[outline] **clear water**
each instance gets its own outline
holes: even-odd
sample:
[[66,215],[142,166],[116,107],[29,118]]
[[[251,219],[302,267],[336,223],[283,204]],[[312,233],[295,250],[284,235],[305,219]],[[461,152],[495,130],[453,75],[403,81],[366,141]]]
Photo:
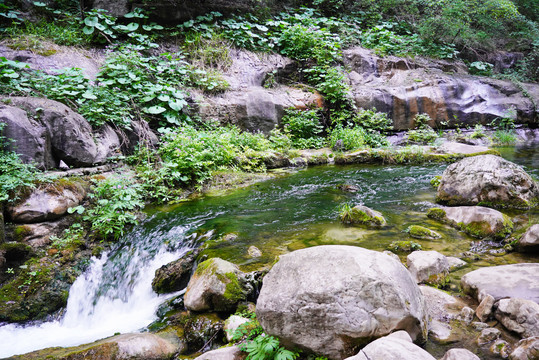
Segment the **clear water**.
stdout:
[[[157,268],[179,257],[188,250],[205,243],[207,256],[217,256],[238,264],[245,271],[267,267],[281,254],[301,248],[325,244],[339,244],[354,245],[376,250],[384,250],[394,240],[411,240],[404,231],[409,225],[418,224],[425,225],[443,235],[441,239],[432,241],[413,240],[421,244],[424,250],[436,250],[448,255],[456,256],[470,249],[475,240],[458,231],[427,219],[425,215],[426,210],[434,205],[435,191],[430,184],[430,180],[444,171],[446,165],[414,166],[324,166],[305,169],[220,196],[207,196],[173,206],[148,208],[148,219],[123,240],[117,249],[100,259],[94,259],[89,271],[79,278],[71,288],[66,312],[61,320],[27,327],[11,325],[0,327],[0,358],[52,346],[70,346],[93,341],[116,333],[137,331],[154,320],[156,308],[167,298],[158,296],[151,289],[151,281]],[[354,204],[360,203],[382,212],[389,224],[379,231],[345,226],[338,219],[338,206],[346,202]],[[519,262],[537,262],[538,258],[515,253],[500,257],[485,251],[480,259],[455,274],[452,285],[455,290],[460,276],[476,267]],[[539,176],[539,154],[533,147],[504,150],[505,156],[528,167],[528,171]],[[539,212],[511,212],[521,225],[539,221]],[[256,246],[264,254],[258,258],[248,257],[249,246]],[[342,184],[358,186],[359,192],[348,193],[337,189]],[[237,237],[225,237],[232,232]]]

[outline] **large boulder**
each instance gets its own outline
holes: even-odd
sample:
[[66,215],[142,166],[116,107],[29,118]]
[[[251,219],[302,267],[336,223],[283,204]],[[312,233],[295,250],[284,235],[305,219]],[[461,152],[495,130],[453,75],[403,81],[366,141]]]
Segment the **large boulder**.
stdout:
[[496,210],[480,206],[459,206],[457,207],[430,208],[426,216],[447,223],[461,230],[474,237],[482,239],[486,238],[498,240],[503,239],[513,231],[513,223],[508,216]]
[[52,155],[50,137],[46,128],[37,121],[33,119],[29,119],[26,112],[19,108],[11,106],[7,106],[0,103],[0,122],[5,123],[2,135],[13,141],[8,144],[7,150],[16,152],[24,163],[35,163],[39,167],[43,169],[54,167],[56,165]]
[[510,360],[522,360],[539,359],[539,336],[534,336],[536,337],[532,337],[519,341],[519,342],[514,350],[510,355]]
[[362,349],[357,355],[348,358],[345,360],[435,360],[435,358],[422,348],[414,344],[408,334],[402,331],[398,331],[387,336],[379,339],[372,342]]
[[238,303],[246,298],[246,291],[243,285],[243,274],[236,265],[219,258],[212,258],[199,264],[188,284],[184,298],[185,305],[187,309],[195,311],[215,310],[216,311],[232,311]]
[[385,254],[357,247],[348,246],[328,245],[299,250],[283,256],[265,277],[256,308],[257,318],[267,334],[277,336],[286,346],[299,347],[335,359],[339,359],[356,354],[359,349],[374,339],[388,334],[396,330],[405,330],[416,340],[421,341],[426,339],[426,317],[423,297],[420,290],[408,271],[400,262]]
[[85,189],[78,183],[66,180],[62,182],[45,185],[32,191],[27,197],[23,198],[16,203],[8,206],[7,210],[13,222],[20,223],[34,223],[52,220],[59,218],[65,214],[70,207],[76,206],[83,200],[86,195]]
[[486,294],[493,296],[496,300],[513,297],[529,300],[539,303],[539,273],[539,263],[522,263],[481,268],[465,274],[461,279],[461,286],[464,292],[473,296],[480,302]]
[[482,155],[463,159],[451,165],[444,172],[437,193],[437,202],[453,206],[460,205],[485,205],[491,207],[529,208],[536,205],[539,197],[539,188],[536,183],[521,167],[498,156],[492,155]]
[[355,103],[358,107],[373,108],[388,114],[393,120],[394,128],[398,130],[415,128],[414,117],[420,113],[427,113],[432,119],[431,126],[440,126],[444,124],[451,126],[473,125],[479,123],[486,125],[496,118],[507,117],[507,109],[513,108],[516,110],[513,118],[517,121],[533,123],[536,113],[533,96],[529,99],[528,94],[537,94],[539,88],[537,84],[525,84],[526,93],[510,81],[467,75],[466,66],[462,63],[442,60],[436,61],[423,59],[419,57],[412,60],[391,56],[378,57],[371,50],[355,47],[343,51],[345,65],[350,69],[349,76]]
[[416,281],[418,283],[439,284],[444,282],[449,272],[449,264],[446,257],[442,254],[436,251],[415,251],[407,256],[407,265],[409,270]]
[[172,292],[180,290],[186,287],[189,282],[192,269],[199,251],[190,251],[181,258],[168,264],[164,265],[155,271],[155,276],[152,282],[152,287],[155,292],[159,294]]
[[524,252],[539,252],[539,224],[533,224],[522,236],[518,242],[518,250]]
[[524,338],[535,336],[539,336],[539,305],[534,301],[516,298],[511,298],[509,299],[501,299],[497,304],[497,308],[495,313],[496,319],[500,321],[506,328],[520,335]]

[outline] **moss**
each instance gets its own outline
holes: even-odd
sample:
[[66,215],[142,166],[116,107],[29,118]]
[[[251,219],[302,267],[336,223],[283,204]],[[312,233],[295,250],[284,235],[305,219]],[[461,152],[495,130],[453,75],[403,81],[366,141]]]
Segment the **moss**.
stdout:
[[225,299],[227,299],[231,303],[236,303],[245,299],[245,294],[236,274],[232,273],[226,273],[225,275],[229,282],[226,285],[225,291],[223,295]]
[[442,176],[436,176],[430,180],[430,183],[433,188],[438,188],[441,182]]
[[24,240],[27,236],[31,235],[32,232],[30,227],[26,225],[19,225],[18,227],[17,225],[13,231],[13,236],[14,240],[20,242]]
[[423,249],[421,245],[413,241],[393,241],[392,243],[388,245],[387,250],[393,251],[396,252],[410,252]]
[[438,239],[442,237],[437,233],[427,228],[421,226],[415,225],[411,225],[413,226],[410,226],[405,230],[411,237],[419,239]]
[[441,208],[430,208],[427,213],[427,217],[437,220],[443,220],[446,216],[446,211]]

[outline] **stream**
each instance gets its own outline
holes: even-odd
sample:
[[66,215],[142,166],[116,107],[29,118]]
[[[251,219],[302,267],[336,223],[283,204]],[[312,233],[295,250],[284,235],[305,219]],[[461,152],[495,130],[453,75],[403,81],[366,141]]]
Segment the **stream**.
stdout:
[[[118,333],[133,332],[144,328],[156,319],[156,311],[160,304],[176,294],[160,297],[151,290],[151,282],[156,269],[180,257],[186,252],[205,243],[207,247],[204,253],[211,257],[217,256],[237,264],[244,272],[270,266],[278,255],[306,247],[328,244],[354,245],[380,251],[385,250],[394,240],[411,240],[404,231],[409,225],[422,224],[442,234],[439,240],[413,240],[421,245],[423,250],[436,250],[446,255],[456,256],[471,249],[482,252],[481,259],[454,273],[450,285],[450,291],[458,292],[459,277],[478,267],[524,262],[536,262],[538,258],[518,253],[498,256],[496,244],[481,244],[463,233],[426,218],[425,212],[434,205],[435,191],[429,183],[434,176],[441,175],[447,165],[398,166],[350,165],[346,166],[322,166],[292,171],[274,179],[222,194],[206,196],[171,206],[152,207],[147,209],[148,218],[122,239],[118,245],[99,259],[93,258],[89,269],[75,281],[70,290],[67,308],[59,320],[25,326],[9,324],[0,327],[0,358],[54,346],[71,346],[86,343]],[[348,203],[360,203],[382,212],[389,224],[381,230],[372,230],[342,225],[337,216],[339,204]],[[539,150],[532,144],[515,148],[500,149],[504,157],[524,166],[531,175],[539,179]],[[539,222],[539,211],[507,212],[520,225]],[[252,258],[248,255],[249,246],[255,246],[262,251],[262,257]],[[360,191],[347,193],[337,188],[343,184],[356,186]]]

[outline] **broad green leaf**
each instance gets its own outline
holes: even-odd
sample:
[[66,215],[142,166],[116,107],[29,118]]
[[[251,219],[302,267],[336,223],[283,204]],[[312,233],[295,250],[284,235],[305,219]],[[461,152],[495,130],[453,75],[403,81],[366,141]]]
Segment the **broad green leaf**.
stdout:
[[87,35],[91,35],[94,31],[94,27],[90,27],[86,26],[83,28],[83,32]]
[[85,25],[89,27],[95,27],[99,22],[98,18],[94,16],[90,17],[86,17],[84,20]]
[[151,106],[153,107],[145,108],[144,111],[150,114],[160,114],[166,111],[166,108],[159,106]]

